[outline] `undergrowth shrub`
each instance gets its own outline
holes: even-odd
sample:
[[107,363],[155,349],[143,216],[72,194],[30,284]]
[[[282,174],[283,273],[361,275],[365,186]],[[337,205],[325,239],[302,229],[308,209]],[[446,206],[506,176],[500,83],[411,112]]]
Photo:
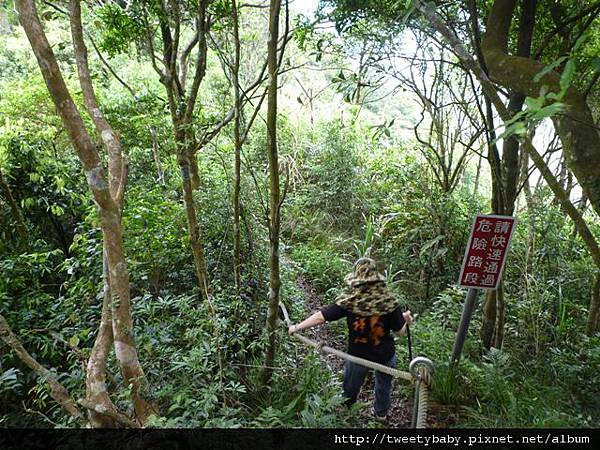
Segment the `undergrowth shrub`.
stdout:
[[309,244],[298,243],[292,248],[291,255],[294,260],[298,263],[302,272],[309,278],[312,283],[319,291],[324,292],[332,288],[339,288],[343,282],[343,278],[351,269],[351,265],[335,253],[332,249],[315,247]]

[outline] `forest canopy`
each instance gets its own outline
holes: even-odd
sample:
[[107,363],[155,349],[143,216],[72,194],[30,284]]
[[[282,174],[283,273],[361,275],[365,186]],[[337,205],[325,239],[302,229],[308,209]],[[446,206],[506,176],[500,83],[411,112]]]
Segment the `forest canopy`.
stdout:
[[[287,327],[338,301],[356,261],[367,256],[377,261],[380,279],[404,311],[409,308],[416,320],[394,343],[398,370],[407,371],[412,356],[426,356],[436,365],[429,391],[428,427],[594,427],[600,422],[600,2],[563,0],[424,1],[284,0],[12,0],[0,3],[0,427],[128,427],[311,428],[385,426],[410,427],[415,388],[409,382],[395,381],[386,426],[370,417],[371,379],[353,407],[344,406],[341,359],[320,353],[325,347],[343,350],[349,331],[340,320],[294,335]],[[450,362],[466,294],[458,280],[473,219],[476,214],[515,216],[517,223],[498,288],[474,294],[475,309],[459,361]],[[312,350],[301,337],[319,343]]]

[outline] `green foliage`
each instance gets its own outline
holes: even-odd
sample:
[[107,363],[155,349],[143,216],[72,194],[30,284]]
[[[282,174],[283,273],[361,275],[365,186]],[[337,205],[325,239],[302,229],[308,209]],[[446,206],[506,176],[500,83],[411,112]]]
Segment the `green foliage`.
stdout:
[[486,356],[481,366],[470,365],[467,376],[471,381],[470,385],[476,400],[475,405],[465,407],[466,426],[491,427],[521,427],[525,426],[544,427],[590,426],[593,416],[585,417],[578,405],[573,405],[569,398],[569,386],[562,380],[554,379],[545,383],[535,379],[536,375],[528,367],[513,360],[505,353],[495,350]]
[[8,411],[7,405],[16,398],[20,397],[22,394],[23,383],[22,379],[23,377],[21,371],[15,368],[10,368],[0,373],[0,412],[0,424],[3,424],[9,420],[8,416],[6,414],[7,409]]
[[364,233],[364,239],[361,241],[357,241],[353,243],[354,250],[355,250],[357,259],[368,254],[372,248],[374,240],[377,234],[375,228],[373,221],[373,217],[369,216],[367,219],[363,214],[363,218],[365,222]]
[[392,203],[385,209],[389,212],[383,215],[382,244],[378,252],[382,259],[392,262],[395,267],[402,271],[402,277],[398,280],[400,290],[411,296],[411,301],[430,301],[432,295],[455,281],[464,250],[463,246],[466,239],[466,232],[472,217],[468,212],[475,206],[458,197],[436,192],[426,192],[414,186],[407,185],[396,197],[402,199],[402,203]]
[[[561,384],[566,384],[565,388],[569,390],[572,397],[576,403],[575,407],[583,411],[597,411],[598,407],[599,374],[596,369],[600,360],[600,339],[597,335],[591,338],[580,336],[581,343],[575,344],[571,343],[551,348],[550,359],[549,363],[553,370],[555,379],[563,380]],[[575,381],[575,387],[568,386]]]
[[324,369],[319,361],[320,355],[310,352],[292,373],[277,372],[274,382],[275,389],[269,398],[260,397],[265,404],[261,409],[261,413],[252,421],[252,426],[269,427],[289,426],[294,427],[343,427],[353,424],[355,420],[351,411],[344,407],[339,384],[332,376],[330,372]]
[[455,366],[451,366],[448,362],[443,362],[435,367],[435,376],[431,391],[432,399],[440,404],[449,405],[457,405],[462,403],[465,401],[464,397],[465,393],[463,384],[465,380],[460,378],[460,373]]
[[317,288],[323,291],[340,286],[344,276],[352,267],[338,256],[330,249],[322,249],[317,247],[313,247],[308,244],[297,244],[293,247],[291,255],[294,260],[300,264],[301,269],[310,279]]
[[[437,188],[428,165],[394,117],[403,117],[410,131],[413,112],[401,96],[357,107],[358,82],[372,82],[369,71],[358,76],[352,62],[342,57],[339,36],[319,33],[308,17],[298,17],[295,38],[304,55],[291,54],[283,63],[293,65],[306,56],[319,64],[335,63],[336,70],[292,72],[303,93],[289,87],[292,75],[284,70],[278,127],[282,180],[287,186],[282,212],[282,298],[297,321],[313,308],[297,285],[299,274],[315,287],[323,305],[336,296],[353,261],[369,251],[384,265],[388,286],[418,317],[411,329],[415,354],[426,355],[437,364],[431,399],[459,413],[459,427],[592,426],[599,422],[600,338],[582,336],[592,280],[592,261],[572,225],[543,186],[534,190],[533,208],[518,208],[519,222],[505,273],[506,331],[503,349],[486,351],[480,347],[481,308],[475,312],[459,366],[451,367],[448,361],[466,292],[455,286],[473,214],[488,210],[489,171],[484,163],[478,193],[472,182],[475,169],[470,162],[456,190],[448,194]],[[93,16],[89,31],[113,67],[133,89],[133,96],[115,81],[90,47],[91,72],[103,112],[120,135],[129,169],[122,219],[135,325],[134,334],[152,399],[159,411],[149,427],[364,427],[359,405],[347,410],[342,404],[340,379],[316,352],[308,351],[280,329],[277,334],[278,351],[270,390],[259,381],[266,347],[267,264],[268,234],[265,217],[268,183],[265,157],[266,131],[259,118],[244,144],[242,178],[242,292],[234,292],[231,265],[231,193],[233,150],[231,125],[198,153],[201,185],[194,194],[213,295],[214,312],[198,295],[167,99],[140,40],[147,31],[140,9],[146,7],[151,27],[166,19],[159,2],[131,2],[125,10],[113,1],[85,13]],[[0,198],[0,310],[30,353],[56,375],[75,399],[85,395],[85,372],[78,357],[50,333],[55,333],[88,356],[95,340],[103,296],[101,224],[79,162],[50,99],[21,29],[0,35],[0,167],[26,221],[29,237],[25,243],[14,238],[14,220],[4,197]],[[540,82],[552,70],[560,70],[559,92],[540,91],[499,137],[525,133],[529,126],[564,113],[564,97],[572,87],[586,87],[599,68],[597,32],[584,33],[568,56],[552,41],[542,59],[547,66],[535,78]],[[348,36],[349,53],[356,60],[367,39],[373,61],[382,47],[398,44],[401,28],[419,21],[408,1],[325,2],[319,11]],[[60,426],[74,426],[51,398],[44,379],[36,376],[10,350],[0,354],[0,426],[49,426],[40,414],[23,414],[22,402]],[[218,56],[211,48],[192,126],[199,138],[230,110],[232,93]],[[40,5],[46,31],[78,106],[81,100],[65,18]],[[252,43],[242,52],[248,66],[261,66],[262,12],[251,16],[243,11],[242,34]],[[210,2],[214,43],[228,56],[229,1]],[[113,400],[122,411],[130,412],[128,392],[111,354],[107,384]],[[193,23],[194,1],[182,8],[184,26]],[[167,182],[159,185],[154,150],[159,154]],[[327,331],[343,340],[346,325],[337,321]],[[407,361],[406,337],[397,340],[399,360]],[[458,5],[442,5],[449,17],[459,19]],[[600,234],[596,215],[586,217],[596,236]],[[597,89],[591,89],[588,101],[597,110]],[[100,147],[100,140],[84,113],[93,141]],[[539,22],[546,27],[547,11],[540,8]],[[186,27],[181,37],[186,43],[192,34]],[[253,77],[242,67],[244,83]],[[385,107],[399,103],[393,115]],[[530,226],[538,240],[529,242]]]
[[111,56],[126,52],[131,44],[144,30],[141,18],[137,17],[132,13],[135,9],[126,10],[116,3],[106,3],[103,6],[93,9],[102,31],[102,38],[99,44],[100,48]]
[[345,221],[354,217],[358,211],[361,203],[356,193],[361,182],[361,175],[358,169],[359,156],[357,152],[360,144],[357,134],[358,130],[344,128],[337,120],[322,125],[317,131],[313,141],[304,154],[302,162],[304,183],[301,192],[296,201],[301,201],[304,208],[315,211],[324,211],[330,215],[332,223],[336,226],[340,226]]
[[[354,33],[365,32],[367,27],[371,28],[375,33],[375,30],[385,30],[384,35],[392,29],[398,31],[402,23],[401,18],[405,16],[409,11],[410,2],[406,1],[371,1],[357,2],[352,0],[334,1],[329,0],[322,2],[322,8],[330,8],[330,11],[325,10],[328,14],[328,19],[333,21],[338,32]],[[373,24],[369,24],[369,20],[375,21],[379,26],[373,26]]]
[[[128,191],[128,201],[131,206],[125,210],[123,221],[126,231],[125,239],[128,254],[132,255],[129,260],[130,275],[132,282],[132,288],[136,291],[160,294],[164,289],[171,292],[176,292],[184,286],[194,285],[194,274],[187,268],[193,263],[187,250],[188,243],[185,214],[181,206],[174,202],[171,194],[162,187],[158,186],[152,189],[141,189],[133,188]],[[165,221],[165,217],[171,220]]]

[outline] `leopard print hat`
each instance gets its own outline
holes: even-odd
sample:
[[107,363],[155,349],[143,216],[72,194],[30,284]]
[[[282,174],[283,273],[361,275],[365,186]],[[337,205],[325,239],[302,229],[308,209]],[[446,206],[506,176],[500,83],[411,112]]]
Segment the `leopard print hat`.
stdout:
[[384,275],[378,271],[376,262],[370,258],[363,257],[356,261],[353,271],[345,277],[345,291],[336,300],[336,304],[346,310],[358,315],[364,316],[381,315],[391,312],[399,306],[399,303],[387,287]]

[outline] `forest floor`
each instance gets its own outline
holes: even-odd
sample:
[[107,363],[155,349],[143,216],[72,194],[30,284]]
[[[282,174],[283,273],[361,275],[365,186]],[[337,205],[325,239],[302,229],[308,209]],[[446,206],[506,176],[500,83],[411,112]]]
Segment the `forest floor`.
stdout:
[[[391,428],[409,428],[411,424],[412,412],[412,396],[406,399],[406,386],[401,382],[395,382],[392,397],[392,405],[386,421],[385,426]],[[456,415],[448,410],[444,405],[439,405],[430,401],[429,406],[427,428],[446,428],[456,424]],[[309,332],[314,339],[336,349],[345,350],[347,346],[344,337],[333,333],[329,327],[322,326],[314,329]],[[306,305],[310,311],[315,311],[324,306],[319,295],[308,279],[300,274],[296,280],[297,287],[304,293]],[[374,381],[373,372],[370,371],[359,395],[359,401],[367,403],[368,407],[363,410],[365,422],[369,422],[374,398]],[[343,360],[333,355],[322,355],[331,371],[342,375],[343,371]],[[400,390],[400,383],[403,389]]]

